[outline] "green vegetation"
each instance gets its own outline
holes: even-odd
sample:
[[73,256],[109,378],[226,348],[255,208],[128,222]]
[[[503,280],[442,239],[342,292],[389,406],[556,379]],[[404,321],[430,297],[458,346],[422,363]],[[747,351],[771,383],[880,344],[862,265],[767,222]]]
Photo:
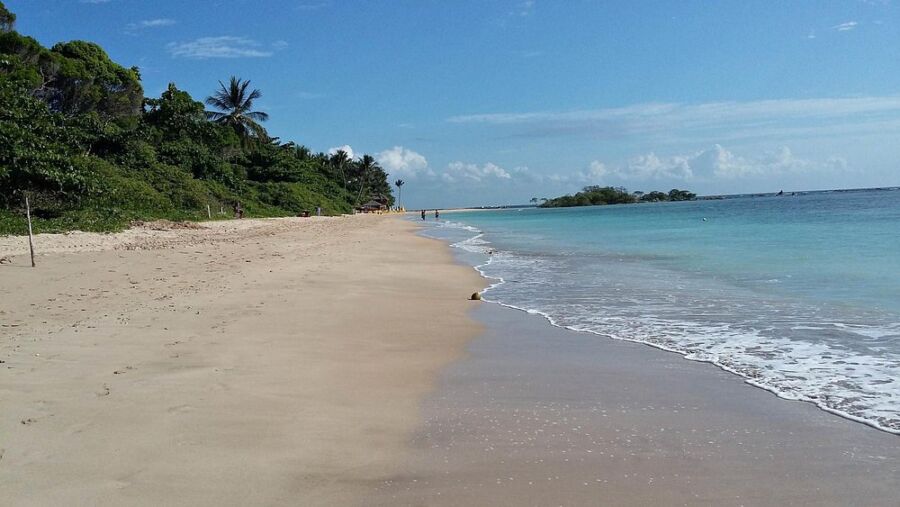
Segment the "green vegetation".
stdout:
[[213,95],[206,99],[206,104],[225,112],[210,111],[206,112],[207,119],[234,130],[237,135],[243,139],[256,138],[262,140],[268,140],[266,131],[257,121],[268,121],[268,114],[256,111],[251,111],[255,99],[261,98],[262,94],[258,89],[254,89],[249,93],[246,93],[251,81],[244,81],[232,76],[227,87],[220,81],[220,89]]
[[[673,189],[668,193],[655,191],[647,193],[639,192],[630,193],[626,188],[614,187],[587,186],[574,195],[567,195],[551,199],[546,199],[539,207],[566,207],[633,203],[640,202],[678,201],[695,200],[696,194],[683,190]],[[533,198],[531,202],[537,202],[537,198]]]
[[16,18],[15,14],[7,10],[5,6],[0,1],[0,32],[6,32],[12,30],[14,26]]
[[24,234],[24,196],[30,196],[37,233],[71,230],[115,231],[138,219],[206,220],[208,206],[218,217],[230,216],[232,207],[239,202],[248,217],[287,216],[321,207],[324,214],[348,213],[359,204],[375,198],[393,206],[391,186],[383,169],[368,154],[355,162],[342,152],[332,156],[312,152],[304,146],[271,138],[261,124],[268,116],[251,108],[261,94],[246,81],[233,77],[205,101],[218,111],[206,111],[204,105],[173,84],[158,98],[144,98],[138,68],[126,68],[112,61],[98,44],[80,41],[61,43],[49,49],[14,30],[15,17],[0,1],[0,234]]
[[642,202],[684,201],[696,200],[697,195],[685,190],[673,189],[666,193],[657,191],[653,191],[648,193],[638,192],[633,193]]

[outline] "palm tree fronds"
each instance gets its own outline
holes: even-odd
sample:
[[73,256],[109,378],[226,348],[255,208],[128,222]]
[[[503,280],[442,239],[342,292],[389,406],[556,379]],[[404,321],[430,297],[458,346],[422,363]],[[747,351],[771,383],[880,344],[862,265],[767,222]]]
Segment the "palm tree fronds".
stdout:
[[228,85],[219,80],[220,89],[204,100],[206,104],[221,111],[206,111],[207,118],[211,121],[231,127],[243,141],[255,138],[268,143],[269,137],[265,129],[258,122],[268,121],[269,115],[259,111],[252,111],[253,101],[262,96],[261,92],[257,89],[248,90],[250,82],[231,75]]
[[266,121],[269,119],[269,115],[264,112],[250,112],[245,114],[245,116],[253,120],[258,121]]
[[215,122],[220,122],[224,118],[228,116],[223,113],[212,111],[205,111],[205,113],[207,120]]
[[216,96],[211,96],[206,98],[205,103],[208,105],[221,109],[225,109],[229,108],[229,103],[225,100],[220,97]]

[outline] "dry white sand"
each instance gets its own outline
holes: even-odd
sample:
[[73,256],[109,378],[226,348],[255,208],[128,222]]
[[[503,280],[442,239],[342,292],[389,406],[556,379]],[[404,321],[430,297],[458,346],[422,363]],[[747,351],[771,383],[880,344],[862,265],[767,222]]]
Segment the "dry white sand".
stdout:
[[13,263],[0,265],[0,493],[4,505],[324,505],[365,503],[365,494],[391,478],[406,460],[410,435],[419,423],[418,403],[431,388],[436,371],[459,355],[465,342],[480,330],[465,314],[472,304],[465,297],[484,283],[471,269],[454,264],[445,245],[410,233],[414,225],[391,217],[362,216],[325,219],[246,220],[208,223],[197,229],[146,227],[114,235],[76,233],[37,236],[38,269],[28,267],[27,242],[20,238],[0,238],[0,255]]

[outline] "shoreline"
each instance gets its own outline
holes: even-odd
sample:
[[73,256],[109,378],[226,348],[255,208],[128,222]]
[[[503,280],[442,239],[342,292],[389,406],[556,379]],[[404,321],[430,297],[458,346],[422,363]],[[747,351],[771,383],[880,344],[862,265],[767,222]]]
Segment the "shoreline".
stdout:
[[496,305],[529,315],[537,315],[546,320],[548,324],[556,328],[570,332],[587,334],[606,339],[632,343],[646,346],[652,349],[676,355],[687,361],[711,365],[740,379],[748,385],[766,392],[784,401],[797,402],[809,404],[820,410],[829,414],[888,434],[900,436],[900,430],[887,427],[880,425],[876,422],[828,407],[805,397],[790,397],[772,388],[754,381],[749,377],[736,370],[711,360],[707,360],[690,357],[690,353],[686,353],[657,343],[613,336],[585,329],[579,329],[559,324],[550,316],[542,312],[519,307],[492,300],[484,297],[485,302]]
[[[658,350],[677,355],[687,361],[709,364],[739,378],[749,385],[767,392],[782,400],[808,403],[829,414],[894,435],[900,436],[900,429],[886,426],[875,420],[869,419],[831,407],[813,398],[799,394],[793,395],[756,381],[746,373],[710,359],[691,357],[693,353],[648,340],[626,338],[587,329],[581,329],[560,324],[550,315],[541,311],[518,306],[491,299],[490,291],[506,283],[505,279],[486,274],[484,268],[492,262],[492,258],[488,257],[483,263],[466,262],[459,258],[460,262],[473,268],[488,284],[483,293],[483,301],[531,315],[538,315],[545,319],[552,326],[569,332],[582,333],[608,339],[639,344]],[[484,236],[484,232],[465,224],[456,224],[466,230],[476,234],[461,241],[449,242],[450,247],[460,250],[474,252],[466,249],[463,245],[473,240],[478,240]]]
[[893,435],[826,412],[809,403],[792,403],[746,383],[742,379],[711,364],[691,361],[641,343],[609,339],[553,326],[543,318],[498,305],[480,305],[472,314],[487,330],[469,344],[467,356],[445,368],[437,389],[425,401],[426,422],[412,443],[416,451],[408,477],[385,485],[376,505],[448,505],[471,504],[510,505],[852,505],[893,505],[900,482],[900,450]]
[[[594,333],[580,333],[555,324],[541,314],[497,303],[477,306],[471,315],[485,326],[485,332],[469,343],[467,354],[444,369],[437,389],[425,399],[426,422],[410,445],[417,451],[405,475],[382,485],[373,505],[545,504],[606,505],[893,505],[900,482],[900,451],[894,434],[823,410],[810,402],[796,403],[746,382],[744,378],[709,362],[688,360],[682,355],[643,342],[617,339]],[[457,250],[456,260],[470,268],[463,250]]]
[[900,451],[895,436],[822,411],[811,403],[789,403],[710,363],[688,360],[644,343],[573,332],[532,313],[497,304],[474,304],[465,298],[488,281],[443,240],[423,236],[418,221],[372,215],[340,218],[247,220],[220,231],[174,230],[133,232],[141,239],[120,249],[74,239],[74,248],[113,248],[39,256],[39,269],[24,266],[21,256],[0,269],[6,283],[0,290],[0,376],[0,404],[6,409],[0,421],[0,494],[18,504],[189,505],[302,503],[306,505],[617,504],[890,505],[900,482]]
[[39,237],[38,269],[27,267],[27,253],[0,267],[4,283],[0,291],[0,386],[0,495],[18,505],[86,504],[195,505],[301,503],[307,505],[362,504],[376,486],[396,476],[409,455],[408,440],[421,423],[420,401],[432,390],[439,371],[465,353],[465,345],[482,327],[467,315],[473,304],[465,299],[482,284],[477,274],[455,262],[445,244],[414,234],[415,225],[397,218],[375,216],[231,221],[203,229],[132,230],[117,236],[80,234]]

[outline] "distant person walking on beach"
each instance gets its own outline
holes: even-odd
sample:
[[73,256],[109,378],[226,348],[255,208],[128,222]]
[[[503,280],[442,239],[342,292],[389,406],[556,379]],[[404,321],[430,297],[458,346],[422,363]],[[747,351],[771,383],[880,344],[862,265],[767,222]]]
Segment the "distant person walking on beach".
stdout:
[[421,218],[423,221],[426,220],[426,212],[423,208],[423,210],[421,210]]
[[435,220],[439,220],[440,216],[439,212],[436,208],[434,213],[435,217]]

